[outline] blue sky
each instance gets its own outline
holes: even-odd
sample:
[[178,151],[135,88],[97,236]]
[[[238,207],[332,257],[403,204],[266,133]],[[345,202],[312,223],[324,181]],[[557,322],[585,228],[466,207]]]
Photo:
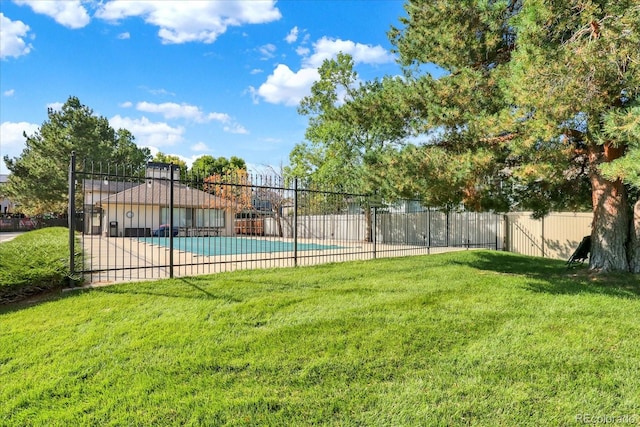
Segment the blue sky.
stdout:
[[[353,55],[361,80],[400,74],[386,33],[404,14],[402,0],[150,1],[94,1],[0,0],[0,120],[1,126],[0,155],[18,156],[24,147],[23,131],[32,134],[46,120],[48,107],[58,108],[71,96],[76,96],[96,114],[108,118],[113,128],[126,128],[134,134],[138,145],[180,156],[189,164],[196,158],[206,154],[218,157],[238,156],[254,167],[286,165],[292,147],[303,140],[308,118],[297,114],[296,105],[317,78],[317,69],[324,59],[333,57],[340,51]],[[8,173],[1,161],[0,173]]]

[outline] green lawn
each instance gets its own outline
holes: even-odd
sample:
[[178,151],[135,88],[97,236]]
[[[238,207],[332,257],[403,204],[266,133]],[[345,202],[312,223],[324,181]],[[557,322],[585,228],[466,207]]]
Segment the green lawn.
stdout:
[[120,285],[64,294],[35,304],[0,308],[0,425],[258,425],[421,426],[425,425],[530,426],[580,425],[584,419],[640,422],[640,276],[589,276],[584,269],[567,270],[561,262],[486,251],[471,251],[437,255],[264,271],[246,271],[202,277]]

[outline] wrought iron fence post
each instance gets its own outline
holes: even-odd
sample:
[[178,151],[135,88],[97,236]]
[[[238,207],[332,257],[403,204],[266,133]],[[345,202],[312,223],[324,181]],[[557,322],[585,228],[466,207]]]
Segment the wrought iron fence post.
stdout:
[[505,242],[505,246],[504,250],[508,252],[512,252],[512,241],[511,226],[509,218],[510,217],[506,214],[503,215],[504,225],[504,232],[505,236],[504,240]]
[[542,256],[544,259],[545,255],[545,226],[544,215],[541,219],[541,250]]
[[293,220],[294,254],[294,266],[297,266],[298,237],[298,178],[294,178],[294,207]]
[[450,243],[450,212],[448,209],[446,212],[446,237],[445,235],[446,243],[446,247],[449,247]]
[[497,213],[493,212],[492,213],[493,217],[494,215],[495,223],[495,236],[494,234],[495,240],[495,249],[497,252],[498,248],[498,223],[499,225]]
[[431,216],[431,208],[429,207],[427,208],[428,228],[428,235],[427,237],[428,241],[427,243],[428,253],[430,253],[431,243],[431,231],[432,227]]
[[169,168],[170,189],[169,202],[169,265],[169,274],[170,278],[174,278],[174,256],[173,252],[174,248],[173,232],[174,216],[174,179],[173,175],[174,167],[173,163],[170,163]]
[[69,279],[69,284],[72,288],[75,272],[75,178],[76,158],[75,151],[72,150],[69,168],[68,179],[68,183],[69,187],[68,192],[69,201],[68,206],[68,216],[69,238],[69,272],[70,270]]
[[[465,212],[465,214],[467,221],[467,243],[466,248],[468,251],[471,245],[470,242],[470,223],[469,212]],[[477,212],[476,214],[476,223],[477,221]]]
[[377,255],[377,208],[374,204],[373,208],[372,228],[371,233],[372,231],[372,237],[371,235],[373,246],[373,259],[376,259]]

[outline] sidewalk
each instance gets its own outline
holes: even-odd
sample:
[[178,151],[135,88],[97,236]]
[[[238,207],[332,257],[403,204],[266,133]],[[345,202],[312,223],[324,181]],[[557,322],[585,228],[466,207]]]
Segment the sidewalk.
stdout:
[[0,232],[0,243],[6,242],[9,241],[22,234],[26,232]]

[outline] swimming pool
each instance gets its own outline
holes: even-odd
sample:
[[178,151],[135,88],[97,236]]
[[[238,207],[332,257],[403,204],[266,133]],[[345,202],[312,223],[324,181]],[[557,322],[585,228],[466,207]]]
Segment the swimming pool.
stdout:
[[[286,241],[237,237],[174,237],[173,242],[173,246],[175,250],[180,250],[207,256],[228,255],[262,253],[289,252],[294,250],[294,243]],[[333,245],[323,245],[312,243],[297,243],[297,251],[340,249],[343,247]],[[163,246],[168,248],[170,244],[168,237],[148,237],[138,239],[151,244]]]

